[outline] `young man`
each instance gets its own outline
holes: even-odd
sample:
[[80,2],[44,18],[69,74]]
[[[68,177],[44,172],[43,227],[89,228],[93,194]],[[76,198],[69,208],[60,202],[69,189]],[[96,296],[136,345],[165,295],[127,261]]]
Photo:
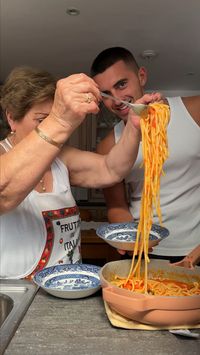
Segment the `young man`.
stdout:
[[[162,257],[174,261],[180,260],[199,244],[200,240],[200,95],[191,97],[183,97],[165,98],[164,102],[169,104],[171,113],[168,129],[169,157],[164,166],[165,176],[161,178],[161,189],[160,193],[162,214],[164,226],[170,230],[170,236],[158,244],[152,252],[152,257]],[[126,48],[114,47],[105,50],[98,55],[91,66],[91,75],[98,85],[101,91],[132,103],[144,95],[144,90],[147,79],[147,70],[143,67],[139,67],[133,56]],[[141,146],[139,148],[138,156],[130,174],[126,177],[125,182],[119,183],[113,187],[104,189],[104,194],[108,209],[108,220],[112,223],[130,221],[139,219],[140,203],[143,181],[143,171],[140,167],[142,160]],[[97,147],[98,153],[106,154],[119,139],[126,124],[130,108],[120,102],[116,102],[104,97],[103,101],[107,109],[116,114],[121,120],[101,143]],[[153,222],[158,224],[158,219],[155,214]]]

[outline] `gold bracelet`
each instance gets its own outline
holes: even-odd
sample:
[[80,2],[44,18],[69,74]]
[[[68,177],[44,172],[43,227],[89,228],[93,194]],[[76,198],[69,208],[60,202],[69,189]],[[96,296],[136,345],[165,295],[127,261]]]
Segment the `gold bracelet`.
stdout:
[[35,131],[43,140],[44,140],[50,144],[55,146],[60,149],[62,148],[63,144],[61,143],[59,143],[55,141],[51,138],[45,135],[44,132],[43,132],[37,127],[36,126]]

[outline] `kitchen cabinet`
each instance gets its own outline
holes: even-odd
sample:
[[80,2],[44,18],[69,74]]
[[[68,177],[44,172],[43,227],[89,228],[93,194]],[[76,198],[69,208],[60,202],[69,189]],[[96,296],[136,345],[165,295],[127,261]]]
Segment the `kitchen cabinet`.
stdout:
[[[100,110],[100,111],[97,116],[91,115],[92,119],[91,120],[91,136],[86,135],[89,143],[90,141],[89,147],[90,145],[90,150],[95,151],[96,151],[96,147],[99,142],[108,134],[116,123],[119,122],[119,118],[113,114],[108,111],[102,103]],[[91,202],[100,201],[104,201],[104,199],[103,194],[101,189],[90,189],[89,192],[88,200]]]
[[[117,123],[118,119],[107,111],[103,106],[99,115],[88,115],[86,119],[80,127],[73,134],[69,141],[70,144],[80,149],[90,151],[96,151],[96,146],[108,133],[112,129],[113,125]],[[95,229],[81,230],[81,249],[83,262],[95,264],[101,266],[110,261],[119,260],[121,257],[117,250],[106,243],[96,235]],[[79,207],[82,221],[107,222],[107,211],[104,200],[103,194],[101,189],[91,189],[73,188],[73,193]]]
[[120,260],[121,256],[116,249],[111,246],[96,235],[95,223],[99,225],[99,224],[107,222],[107,212],[106,207],[102,205],[102,206],[95,205],[93,206],[82,206],[80,209],[80,216],[82,221],[82,225],[86,225],[90,226],[92,223],[92,228],[84,230],[84,226],[81,230],[81,247],[82,259],[84,263],[90,263],[96,265],[102,266],[106,263],[110,261]]
[[86,230],[81,232],[81,247],[82,259],[83,263],[87,263],[102,266],[108,262],[118,260],[122,259],[121,258],[121,257],[117,250],[104,241],[99,237],[96,234],[95,229],[90,229],[92,230]]
[[[3,111],[1,107],[0,108],[0,140],[2,140],[7,136],[8,130],[8,125],[3,117]],[[0,84],[0,88],[1,90],[1,86]]]
[[[92,151],[95,152],[97,144],[107,135],[115,124],[119,122],[119,118],[113,114],[108,111],[102,103],[100,111],[97,115],[89,114],[86,119],[82,124],[73,134],[69,140],[69,144],[73,146],[82,150]],[[104,200],[103,194],[101,189],[90,189],[74,188],[73,193],[76,201],[86,201],[89,203],[99,202],[103,202]]]

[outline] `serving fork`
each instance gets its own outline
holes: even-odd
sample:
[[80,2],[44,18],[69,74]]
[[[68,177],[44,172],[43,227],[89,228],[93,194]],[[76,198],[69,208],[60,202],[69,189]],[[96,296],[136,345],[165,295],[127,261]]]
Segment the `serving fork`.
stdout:
[[128,102],[129,101],[122,100],[118,98],[111,95],[107,94],[103,92],[101,92],[101,96],[107,98],[108,98],[116,102],[119,102],[124,104],[129,107],[138,115],[140,115],[147,107],[147,105],[145,104],[136,104]]

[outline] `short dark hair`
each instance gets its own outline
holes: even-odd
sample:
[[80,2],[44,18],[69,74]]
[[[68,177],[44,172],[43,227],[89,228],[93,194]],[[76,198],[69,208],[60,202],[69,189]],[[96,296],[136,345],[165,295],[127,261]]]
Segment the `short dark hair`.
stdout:
[[121,60],[132,67],[134,71],[138,71],[139,67],[133,55],[130,51],[125,48],[121,47],[110,47],[100,52],[94,60],[91,67],[90,73],[92,77],[103,72],[108,68],[117,62]]

